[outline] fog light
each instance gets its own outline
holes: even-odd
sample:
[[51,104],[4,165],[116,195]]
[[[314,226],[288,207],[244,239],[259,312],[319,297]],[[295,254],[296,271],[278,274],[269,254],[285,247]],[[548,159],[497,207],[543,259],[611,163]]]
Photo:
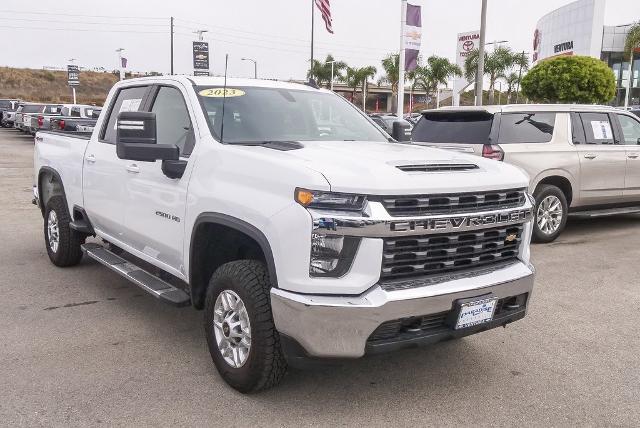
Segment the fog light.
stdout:
[[318,234],[314,233],[311,237],[310,275],[317,277],[338,277],[343,275],[348,271],[350,267],[358,247],[359,238]]

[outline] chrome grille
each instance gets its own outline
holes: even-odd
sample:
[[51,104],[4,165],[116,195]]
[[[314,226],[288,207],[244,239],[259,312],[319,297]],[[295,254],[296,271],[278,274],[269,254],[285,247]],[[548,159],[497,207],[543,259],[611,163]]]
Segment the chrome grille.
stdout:
[[478,193],[467,193],[399,196],[387,196],[369,197],[370,201],[380,201],[391,216],[411,216],[443,214],[454,214],[512,208],[524,205],[526,198],[525,189],[512,189],[510,190],[493,191]]
[[381,278],[382,282],[419,276],[436,275],[454,272],[516,260],[523,232],[523,225],[513,225],[451,234],[444,234],[400,237],[396,238],[384,238],[383,256]]

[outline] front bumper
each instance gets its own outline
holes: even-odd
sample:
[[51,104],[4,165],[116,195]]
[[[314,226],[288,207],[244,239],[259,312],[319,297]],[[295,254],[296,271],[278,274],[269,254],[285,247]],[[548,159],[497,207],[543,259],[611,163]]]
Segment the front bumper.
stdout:
[[[534,268],[520,261],[497,269],[416,288],[394,290],[378,284],[359,296],[304,295],[275,288],[271,290],[271,300],[274,322],[279,333],[298,343],[308,357],[331,358],[361,358],[365,353],[400,347],[404,344],[425,343],[471,334],[514,321],[524,316],[534,283]],[[417,336],[376,345],[369,341],[370,336],[383,323],[404,318],[419,317],[445,313],[454,309],[455,302],[460,299],[485,296],[490,294],[500,299],[523,295],[528,296],[523,307],[508,316],[494,318],[493,322],[463,330],[440,331],[438,335],[421,336],[421,342]]]

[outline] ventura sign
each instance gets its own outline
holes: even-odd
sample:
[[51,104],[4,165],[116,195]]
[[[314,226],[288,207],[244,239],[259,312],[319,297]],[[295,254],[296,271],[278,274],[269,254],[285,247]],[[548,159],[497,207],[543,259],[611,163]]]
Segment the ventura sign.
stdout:
[[[457,34],[456,64],[464,71],[464,63],[466,58],[473,50],[479,48],[480,30]],[[453,89],[453,101],[454,105],[459,105],[460,93],[469,83],[463,76],[454,80]]]
[[573,41],[567,41],[569,42],[565,42],[558,44],[554,45],[554,52],[556,53],[560,53],[566,51],[573,50]]

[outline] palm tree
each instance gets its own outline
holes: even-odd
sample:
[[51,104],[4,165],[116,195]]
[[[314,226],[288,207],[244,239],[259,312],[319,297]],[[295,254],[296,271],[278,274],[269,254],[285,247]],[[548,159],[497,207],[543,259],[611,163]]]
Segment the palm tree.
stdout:
[[520,84],[522,79],[522,72],[525,72],[529,70],[529,59],[527,54],[523,51],[524,52],[514,53],[514,62],[513,67],[518,69],[518,78],[516,86],[516,104],[518,101],[518,96],[520,88]]
[[324,61],[313,60],[311,67],[307,74],[307,78],[314,78],[316,82],[319,86],[324,86],[322,85],[330,86],[332,75],[332,66],[331,62],[335,61],[333,65],[334,80],[340,81],[343,79],[342,72],[348,65],[342,61],[336,61],[330,53]]
[[364,100],[366,89],[367,83],[369,78],[373,77],[376,73],[376,68],[372,66],[368,66],[357,68],[347,67],[345,76],[344,80],[348,87],[352,88],[352,102],[354,100],[357,88],[361,88],[363,95],[363,110],[366,108],[365,99]]
[[627,35],[624,52],[628,56],[629,60],[628,73],[629,76],[627,84],[625,100],[625,108],[628,107],[629,102],[633,76],[632,71],[633,60],[635,48],[636,49],[640,48],[640,21],[636,21],[630,28]]
[[511,72],[505,76],[501,76],[505,81],[507,84],[507,103],[511,103],[511,96],[517,85],[519,85],[521,78],[519,74],[515,72]]
[[[484,74],[489,76],[489,103],[494,104],[494,90],[497,79],[513,66],[516,60],[518,54],[514,54],[510,48],[506,47],[499,47],[489,53],[485,52],[484,69]],[[465,60],[465,77],[470,81],[474,80],[477,70],[477,66],[479,53],[477,49],[473,49]],[[482,94],[477,95],[482,97]]]
[[452,77],[462,75],[462,71],[459,66],[450,62],[447,58],[436,56],[432,56],[427,59],[426,65],[417,67],[412,74],[413,79],[412,89],[416,87],[422,87],[425,91],[429,95],[438,90],[439,85],[448,86],[448,80]]
[[399,54],[390,54],[382,60],[382,67],[385,74],[379,79],[378,84],[387,84],[391,85],[392,93],[392,111],[396,111],[397,105],[397,98],[399,78]]

